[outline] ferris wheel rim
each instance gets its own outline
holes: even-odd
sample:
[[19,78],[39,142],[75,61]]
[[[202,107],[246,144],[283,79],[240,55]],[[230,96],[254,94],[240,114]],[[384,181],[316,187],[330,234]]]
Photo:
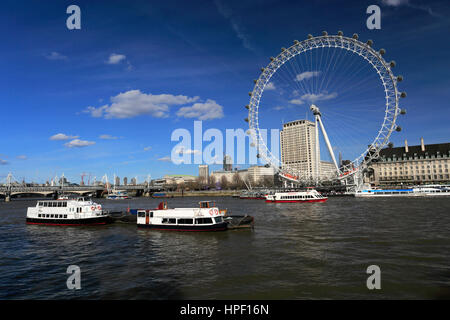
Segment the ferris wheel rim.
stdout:
[[282,51],[275,58],[271,58],[271,62],[266,67],[261,69],[261,73],[257,81],[255,79],[255,86],[250,94],[250,102],[248,106],[249,116],[246,120],[249,124],[249,130],[248,134],[251,136],[252,146],[257,145],[258,158],[261,157],[281,174],[293,180],[306,180],[298,174],[300,173],[288,169],[284,166],[280,159],[276,158],[268,148],[264,140],[261,135],[259,125],[259,104],[265,88],[274,74],[287,62],[293,58],[309,50],[328,47],[338,48],[342,50],[347,50],[359,55],[375,69],[384,88],[386,104],[383,121],[377,134],[370,145],[357,157],[348,164],[343,167],[343,171],[352,174],[360,169],[374,159],[378,157],[380,150],[389,142],[389,138],[396,127],[396,120],[399,113],[399,99],[400,95],[397,86],[397,80],[392,72],[391,67],[382,56],[384,49],[382,49],[378,52],[372,48],[371,44],[359,41],[355,36],[351,38],[340,35],[326,35],[314,37],[311,36],[302,41],[294,41],[294,45],[288,48],[282,48]]

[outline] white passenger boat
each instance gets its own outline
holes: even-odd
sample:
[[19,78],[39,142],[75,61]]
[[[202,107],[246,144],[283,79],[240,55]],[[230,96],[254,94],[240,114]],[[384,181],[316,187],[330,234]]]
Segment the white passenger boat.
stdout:
[[355,192],[355,197],[423,197],[446,196],[450,196],[450,186],[440,185],[425,185],[423,186],[418,186],[410,188],[398,189],[366,189],[359,191]]
[[127,191],[117,190],[113,189],[110,193],[109,192],[106,198],[112,200],[120,200],[131,199],[131,197],[129,197]]
[[60,225],[68,225],[75,226],[84,225],[99,225],[111,222],[111,220],[109,216],[103,212],[101,205],[82,197],[74,199],[48,200],[38,201],[35,207],[29,207],[27,210],[27,215],[26,220],[27,224]]
[[219,208],[215,206],[215,203],[208,201],[201,201],[198,208],[168,208],[166,202],[161,202],[157,209],[137,209],[137,226],[142,227],[160,230],[189,231],[223,231],[227,230],[228,223],[224,221],[225,210],[219,210]]
[[317,190],[313,189],[309,189],[305,191],[281,192],[277,192],[270,194],[266,194],[266,202],[283,203],[309,202],[325,202],[328,198],[321,195]]

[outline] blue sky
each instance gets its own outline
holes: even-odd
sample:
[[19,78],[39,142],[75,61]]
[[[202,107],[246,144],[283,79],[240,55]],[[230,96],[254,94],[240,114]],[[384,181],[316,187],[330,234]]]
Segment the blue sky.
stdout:
[[[385,60],[396,60],[395,74],[403,74],[405,79],[399,87],[409,95],[400,103],[409,113],[398,122],[404,130],[391,138],[395,145],[401,145],[406,137],[411,145],[418,144],[421,136],[428,143],[449,142],[450,61],[449,54],[450,9],[447,1],[388,0],[384,1],[189,1],[3,1],[0,16],[0,67],[2,71],[0,101],[3,134],[0,143],[0,180],[10,172],[17,178],[43,182],[63,172],[71,181],[80,182],[80,173],[87,172],[100,179],[103,174],[135,177],[142,182],[149,173],[155,178],[172,173],[198,174],[197,165],[178,165],[165,161],[176,143],[169,140],[175,128],[193,130],[193,120],[203,120],[203,129],[246,128],[244,107],[248,102],[254,79],[258,78],[260,68],[268,64],[270,56],[278,55],[281,47],[289,47],[294,39],[304,40],[308,33],[317,35],[326,29],[330,34],[342,30],[346,36],[357,32],[361,40],[372,39],[376,48],[386,48]],[[382,13],[381,30],[367,30],[365,9],[371,4],[379,4]],[[66,7],[76,3],[81,9],[81,30],[68,30],[66,26]]]

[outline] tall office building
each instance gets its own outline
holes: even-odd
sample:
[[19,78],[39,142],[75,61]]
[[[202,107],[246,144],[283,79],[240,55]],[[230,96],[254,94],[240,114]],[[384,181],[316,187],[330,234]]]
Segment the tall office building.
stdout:
[[232,158],[229,155],[225,155],[223,161],[223,170],[226,171],[232,171],[233,166],[232,162]]
[[127,181],[128,181],[127,177],[124,177],[123,180],[123,184],[126,185],[127,185]]
[[301,173],[302,176],[310,178],[314,178],[316,171],[316,150],[315,123],[307,120],[297,120],[283,124],[283,128],[280,133],[281,161],[283,165],[283,169],[287,167]]
[[[316,149],[316,127],[315,123],[307,120],[297,120],[291,122],[285,123],[280,133],[281,161],[284,167],[290,168],[295,170],[297,174],[304,178],[314,179],[318,176],[323,179],[329,178],[335,174],[336,170],[332,162],[320,161],[320,150]],[[319,168],[316,167],[318,163]]]
[[204,183],[208,183],[209,181],[209,166],[207,165],[199,165],[199,176],[202,182]]

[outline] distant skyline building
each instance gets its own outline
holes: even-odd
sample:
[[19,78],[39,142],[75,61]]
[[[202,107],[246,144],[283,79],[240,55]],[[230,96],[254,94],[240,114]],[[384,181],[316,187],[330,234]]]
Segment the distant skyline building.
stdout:
[[199,177],[201,181],[201,182],[205,183],[209,183],[209,166],[207,165],[199,165]]
[[120,185],[120,177],[116,176],[115,179],[114,183],[116,184],[114,185]]
[[123,184],[126,185],[127,185],[128,180],[127,177],[124,177],[123,180]]
[[233,169],[233,164],[232,159],[229,155],[225,155],[223,161],[223,170],[226,171],[232,171]]
[[131,177],[131,185],[136,185],[137,184],[137,180],[134,176],[132,179]]
[[253,166],[249,168],[248,169],[248,175],[252,182],[259,183],[263,181],[268,180],[272,183],[274,182],[275,170],[273,167],[269,166],[270,167],[262,166]]

